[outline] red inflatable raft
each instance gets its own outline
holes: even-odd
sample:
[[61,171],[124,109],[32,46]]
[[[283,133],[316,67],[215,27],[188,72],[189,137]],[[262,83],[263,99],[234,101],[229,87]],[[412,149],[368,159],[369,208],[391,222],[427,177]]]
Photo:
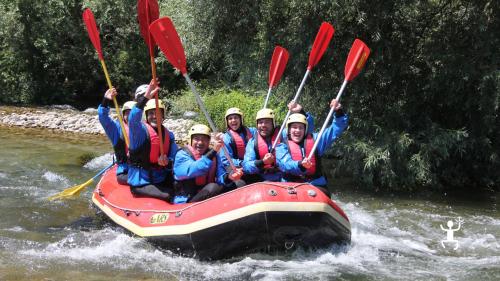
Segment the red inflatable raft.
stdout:
[[292,247],[315,248],[324,247],[334,244],[349,244],[351,233],[350,222],[342,209],[315,187],[304,183],[286,183],[264,182],[249,185],[200,202],[174,205],[155,198],[135,197],[131,194],[129,187],[116,183],[115,166],[104,174],[93,193],[92,202],[113,221],[139,237],[143,237],[165,248],[187,255],[192,255],[202,259],[216,259],[237,256],[246,253],[260,251],[272,252],[291,249]]

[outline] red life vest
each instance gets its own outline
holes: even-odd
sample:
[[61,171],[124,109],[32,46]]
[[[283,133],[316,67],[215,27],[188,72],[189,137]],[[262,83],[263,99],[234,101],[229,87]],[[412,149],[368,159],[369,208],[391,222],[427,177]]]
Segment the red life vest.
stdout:
[[[302,150],[300,145],[291,140],[288,140],[288,146],[292,159],[296,161],[301,161],[306,157],[308,156],[314,144],[314,140],[311,134],[308,134],[304,142],[304,155],[302,154]],[[317,164],[316,153],[314,153],[314,154],[311,158],[312,166],[306,170],[306,175],[310,176],[315,175],[316,171]]]
[[[198,186],[204,186],[209,183],[214,183],[215,181],[216,170],[217,164],[217,159],[218,158],[214,157],[208,172],[206,175],[202,175],[195,178],[195,184]],[[188,151],[194,160],[198,160],[200,159],[202,155],[198,153],[198,151],[194,149],[191,145],[187,145],[185,146],[188,150]]]
[[[266,154],[270,152],[269,151],[268,145],[265,139],[258,133],[256,135],[255,142],[256,154],[258,155],[258,159],[263,159]],[[278,131],[275,127],[271,141],[273,144],[276,139],[279,129]],[[275,165],[269,164],[265,164],[263,169],[270,169],[274,167],[275,167]],[[273,151],[273,155],[275,156],[275,151]],[[277,143],[280,143],[280,139],[279,139]]]
[[235,131],[231,130],[233,129],[228,129],[228,132],[232,139],[232,143],[234,143],[233,152],[233,157],[236,155],[239,160],[243,160],[244,158],[245,151],[246,145],[248,142],[253,136],[249,129],[246,127],[242,127],[245,131],[245,135],[246,139],[243,139],[240,134]]
[[[154,164],[158,164],[158,159],[160,155],[160,139],[156,131],[152,126],[147,123],[144,123],[148,131],[149,138],[150,142],[150,150],[149,159],[150,163]],[[164,142],[164,151],[165,155],[169,155],[170,144],[170,140],[169,133],[168,129],[163,126],[162,131],[166,132],[165,133]]]

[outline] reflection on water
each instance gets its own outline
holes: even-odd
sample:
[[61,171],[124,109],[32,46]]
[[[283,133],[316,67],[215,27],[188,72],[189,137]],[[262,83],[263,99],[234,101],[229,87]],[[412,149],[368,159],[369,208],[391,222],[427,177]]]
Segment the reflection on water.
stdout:
[[[42,279],[59,280],[316,280],[447,280],[500,280],[500,216],[497,205],[499,199],[490,196],[485,200],[449,197],[445,196],[418,198],[360,193],[345,188],[333,195],[352,221],[352,244],[346,253],[328,249],[313,251],[296,250],[282,257],[256,254],[224,261],[202,262],[190,257],[181,257],[155,247],[144,240],[133,236],[97,216],[89,201],[91,187],[74,200],[59,202],[47,202],[47,197],[72,185],[79,184],[91,177],[111,161],[111,146],[104,137],[63,136],[35,130],[11,130],[0,127],[0,210],[2,216],[0,226],[0,280],[38,280]],[[461,246],[456,250],[442,248],[440,241],[447,238],[440,226],[461,216],[465,223],[455,235]],[[85,166],[78,162],[81,155],[90,153],[96,156]]]

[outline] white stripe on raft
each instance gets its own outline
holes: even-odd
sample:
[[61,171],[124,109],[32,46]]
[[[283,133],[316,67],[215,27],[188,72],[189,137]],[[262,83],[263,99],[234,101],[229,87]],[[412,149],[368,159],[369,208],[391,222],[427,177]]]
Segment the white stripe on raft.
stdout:
[[115,213],[111,208],[106,205],[102,205],[95,197],[95,192],[92,197],[92,201],[116,223],[127,229],[137,235],[143,237],[148,237],[174,235],[181,235],[188,234],[205,229],[231,221],[250,216],[256,214],[266,212],[320,212],[327,213],[346,228],[347,230],[351,230],[349,222],[329,205],[327,203],[315,202],[265,202],[257,203],[230,211],[211,217],[188,224],[182,225],[157,226],[145,227],[140,226]]

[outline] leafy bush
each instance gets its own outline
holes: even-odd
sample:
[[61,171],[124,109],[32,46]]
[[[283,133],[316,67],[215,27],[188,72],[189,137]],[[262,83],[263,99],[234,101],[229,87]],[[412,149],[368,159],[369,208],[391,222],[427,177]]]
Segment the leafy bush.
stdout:
[[[240,90],[225,88],[219,88],[215,89],[201,89],[202,99],[213,121],[219,130],[224,131],[226,127],[224,118],[226,110],[232,107],[238,107],[244,112],[244,125],[251,127],[255,127],[255,117],[258,110],[262,109],[265,98],[265,95],[251,93]],[[207,125],[208,124],[203,113],[197,104],[193,93],[189,92],[183,92],[183,94],[170,101],[172,109],[170,114],[181,116],[184,111],[188,110],[198,112],[198,121]],[[274,109],[277,115],[277,122],[281,122],[286,114],[286,106],[284,102],[278,102],[276,97],[270,99],[268,107]]]
[[[346,5],[337,1],[295,0],[232,1],[228,0],[187,1],[183,0],[159,1],[161,16],[171,16],[183,42],[191,76],[194,81],[203,81],[200,89],[212,116],[222,130],[224,112],[228,107],[238,106],[245,110],[248,124],[264,101],[269,63],[275,44],[288,48],[290,59],[279,86],[273,94],[271,107],[279,108],[282,119],[287,101],[291,100],[304,74],[314,37],[322,21],[331,22],[337,30],[329,48],[310,76],[300,100],[306,109],[313,112],[318,120],[323,120],[328,110],[328,101],[335,96],[342,82],[344,64],[351,45],[356,37],[365,41],[372,51],[364,70],[346,89],[342,102],[352,118],[350,131],[336,144],[335,153],[346,157],[335,167],[368,188],[411,189],[426,187],[496,189],[500,188],[500,77],[498,49],[500,42],[500,2],[488,0],[412,1],[355,0]],[[0,102],[18,104],[45,104],[66,102],[79,106],[98,103],[106,87],[105,79],[81,19],[83,8],[92,8],[101,34],[101,43],[112,81],[120,93],[132,93],[137,85],[149,81],[151,76],[147,49],[140,35],[135,14],[137,0],[112,1],[96,0],[75,1],[41,0],[0,1]],[[192,94],[186,92],[186,84],[161,54],[157,56],[157,70],[162,86],[162,97],[174,105],[171,110],[178,115],[185,109],[197,109]]]

